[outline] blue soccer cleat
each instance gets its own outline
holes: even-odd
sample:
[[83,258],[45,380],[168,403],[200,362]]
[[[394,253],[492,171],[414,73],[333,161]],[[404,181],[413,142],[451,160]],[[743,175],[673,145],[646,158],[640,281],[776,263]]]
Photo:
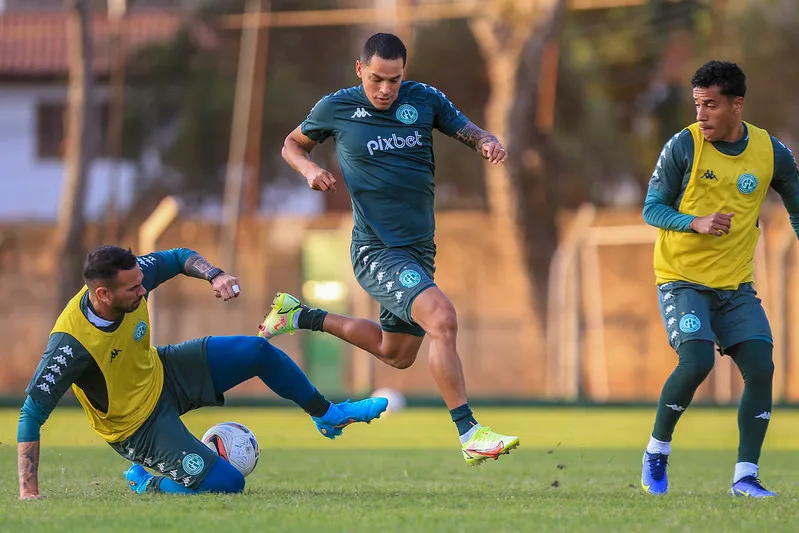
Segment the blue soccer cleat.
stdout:
[[668,458],[668,454],[661,454],[645,452],[643,459],[643,464],[641,484],[646,493],[658,495],[666,494],[668,490],[668,479],[667,474]]
[[331,439],[341,435],[343,429],[350,424],[360,422],[370,423],[373,420],[380,417],[383,412],[387,409],[388,403],[387,398],[377,397],[354,402],[347,401],[336,404],[332,404],[325,415],[321,417],[312,417],[319,432],[324,436]]
[[765,498],[778,496],[775,492],[768,491],[762,486],[760,481],[756,476],[750,475],[742,478],[733,484],[730,490],[730,494],[734,496],[739,496],[755,498]]
[[124,472],[128,485],[131,491],[138,494],[142,494],[146,492],[147,487],[150,481],[154,476],[146,471],[142,466],[134,463],[129,469]]

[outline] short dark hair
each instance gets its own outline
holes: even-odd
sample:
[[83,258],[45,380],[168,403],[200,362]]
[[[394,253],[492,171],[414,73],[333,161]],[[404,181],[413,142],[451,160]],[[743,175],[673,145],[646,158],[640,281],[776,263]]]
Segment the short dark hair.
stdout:
[[407,60],[407,50],[401,39],[395,35],[388,33],[376,33],[367,39],[363,46],[360,58],[362,63],[368,64],[375,55],[386,60],[392,60],[401,58],[404,66]]
[[109,245],[105,245],[92,250],[86,257],[83,268],[83,276],[85,284],[101,282],[113,283],[119,270],[129,270],[135,267],[137,263],[136,257],[130,249],[125,249],[115,246]]
[[691,79],[692,88],[708,88],[714,86],[719,86],[722,95],[737,97],[745,97],[746,91],[746,76],[742,70],[736,63],[724,61],[709,61],[700,67],[694,74]]

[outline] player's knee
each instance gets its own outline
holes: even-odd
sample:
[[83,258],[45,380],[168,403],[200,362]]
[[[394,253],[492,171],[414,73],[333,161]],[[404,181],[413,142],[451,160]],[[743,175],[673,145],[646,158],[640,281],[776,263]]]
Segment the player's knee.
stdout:
[[397,369],[406,369],[412,366],[416,359],[417,352],[400,352],[391,358],[387,361],[389,365]]
[[219,458],[215,463],[211,470],[201,484],[199,490],[203,492],[222,493],[238,493],[243,491],[245,486],[245,478],[241,473],[226,460]]
[[773,362],[770,358],[766,359],[761,360],[756,362],[758,363],[749,365],[749,367],[741,370],[742,375],[746,383],[760,385],[767,385],[772,384],[775,366]]
[[713,343],[705,341],[689,341],[684,343],[678,348],[679,360],[679,365],[686,378],[699,384],[709,375],[713,368],[715,360],[715,349]]
[[457,334],[458,327],[456,311],[453,305],[448,301],[444,301],[436,306],[430,318],[426,322],[426,332],[433,338],[450,338],[454,340]]

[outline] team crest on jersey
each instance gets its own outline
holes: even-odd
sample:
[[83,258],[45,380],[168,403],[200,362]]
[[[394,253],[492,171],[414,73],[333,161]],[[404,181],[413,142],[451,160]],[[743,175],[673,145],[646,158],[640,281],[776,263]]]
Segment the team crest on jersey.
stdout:
[[144,321],[140,321],[136,326],[134,332],[133,337],[136,342],[140,341],[145,335],[147,330],[147,325]]
[[406,269],[400,273],[399,280],[402,285],[407,288],[411,288],[419,284],[421,280],[421,275],[417,271],[410,269]]
[[680,319],[679,326],[680,330],[684,333],[694,333],[699,330],[701,326],[701,322],[697,316],[693,314],[686,314]]
[[743,194],[747,195],[753,193],[757,187],[758,183],[757,177],[750,173],[745,173],[738,178],[737,184],[739,191]]
[[397,119],[405,124],[412,124],[416,122],[418,118],[418,112],[415,107],[408,104],[402,104],[397,110],[395,115]]

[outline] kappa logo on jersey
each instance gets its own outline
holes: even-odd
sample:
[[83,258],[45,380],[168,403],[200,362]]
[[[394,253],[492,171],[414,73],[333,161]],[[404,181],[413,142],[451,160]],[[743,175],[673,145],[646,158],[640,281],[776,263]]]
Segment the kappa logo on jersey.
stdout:
[[388,151],[398,149],[414,147],[423,145],[421,134],[415,130],[414,135],[405,137],[398,137],[395,132],[391,137],[383,137],[379,136],[375,139],[368,141],[366,145],[370,155],[374,155],[376,151]]
[[363,108],[357,108],[351,117],[352,118],[360,118],[371,117],[371,114]]

